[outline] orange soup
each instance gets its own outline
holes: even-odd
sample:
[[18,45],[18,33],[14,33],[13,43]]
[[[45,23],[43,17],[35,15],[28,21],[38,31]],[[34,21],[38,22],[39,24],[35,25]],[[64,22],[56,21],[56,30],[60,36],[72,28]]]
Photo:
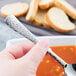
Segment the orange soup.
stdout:
[[[40,64],[37,71],[37,76],[66,76],[64,74],[64,70],[62,66],[51,56],[48,54],[43,58],[43,59]],[[74,46],[56,46],[52,47],[49,47],[59,56],[66,62],[70,64],[72,63],[76,63],[76,47]]]

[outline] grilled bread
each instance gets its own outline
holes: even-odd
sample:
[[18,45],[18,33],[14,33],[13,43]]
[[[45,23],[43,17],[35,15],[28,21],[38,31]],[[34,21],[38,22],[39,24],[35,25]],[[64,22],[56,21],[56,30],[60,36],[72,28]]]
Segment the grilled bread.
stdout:
[[76,9],[74,7],[64,0],[55,0],[55,6],[62,9],[62,11],[63,9],[65,13],[66,13],[72,18],[76,20]]
[[47,14],[47,19],[52,28],[56,30],[56,31],[63,32],[69,32],[75,29],[76,25],[75,27],[75,24],[74,24],[70,21],[68,17],[63,10],[60,9],[56,7],[54,7],[50,9]]
[[42,9],[46,9],[54,5],[54,0],[46,0],[48,1],[44,0],[41,0],[39,3],[39,7]]
[[20,2],[15,3],[9,4],[8,4],[2,7],[1,10],[1,14],[4,18],[5,17],[12,14],[13,15],[17,17],[19,17],[26,14],[27,13],[29,8],[28,4]]
[[34,19],[36,15],[38,10],[38,6],[39,0],[32,0],[30,4],[30,7],[27,15],[26,16],[26,20],[32,22]]

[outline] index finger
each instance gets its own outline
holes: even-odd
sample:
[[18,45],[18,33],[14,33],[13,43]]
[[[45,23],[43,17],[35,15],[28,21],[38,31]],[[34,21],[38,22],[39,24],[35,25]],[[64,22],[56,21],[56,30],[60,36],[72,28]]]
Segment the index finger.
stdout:
[[34,45],[35,44],[27,44],[23,43],[25,44],[17,44],[9,47],[4,50],[4,51],[9,53],[10,54],[16,59],[21,57],[25,55]]

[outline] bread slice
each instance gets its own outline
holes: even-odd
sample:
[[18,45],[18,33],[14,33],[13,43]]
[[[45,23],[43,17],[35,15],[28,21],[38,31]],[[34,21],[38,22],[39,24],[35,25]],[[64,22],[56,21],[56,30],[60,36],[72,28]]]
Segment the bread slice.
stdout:
[[76,25],[71,22],[70,21],[68,17],[63,10],[60,9],[56,7],[54,7],[50,9],[47,14],[48,21],[52,28],[56,30],[56,31],[63,32],[69,32],[75,29],[76,26],[74,26]]
[[64,13],[66,13],[72,18],[76,20],[76,9],[74,7],[64,0],[55,0],[55,7],[56,5],[59,9],[60,8],[66,12]]
[[1,8],[1,14],[4,18],[5,17],[12,14],[13,15],[17,17],[21,16],[26,14],[29,8],[28,4],[20,2],[16,2],[18,3],[14,3],[8,4],[6,5]]
[[39,3],[39,7],[42,9],[46,9],[52,6],[53,6],[54,2],[54,0],[41,0]]
[[47,28],[51,28],[51,27],[48,22],[47,19],[46,15],[48,11],[49,10],[43,10],[39,9],[35,18],[33,23],[38,26],[41,26],[42,25]]
[[47,10],[44,10],[38,9],[38,11],[34,20],[34,23],[39,26],[42,25],[43,25],[45,15],[47,12]]
[[[43,22],[43,26],[47,28],[52,28],[48,22],[47,17],[47,15],[45,15]],[[47,13],[46,12],[46,14],[47,14]]]
[[36,15],[38,10],[38,6],[39,0],[32,0],[32,2],[30,4],[30,8],[27,15],[26,14],[26,19],[27,21],[31,21],[31,23],[34,19]]

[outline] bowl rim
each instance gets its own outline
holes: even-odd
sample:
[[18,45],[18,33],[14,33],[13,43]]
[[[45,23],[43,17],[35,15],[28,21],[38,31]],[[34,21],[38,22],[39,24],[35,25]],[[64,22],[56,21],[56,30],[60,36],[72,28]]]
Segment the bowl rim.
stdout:
[[[50,39],[54,38],[55,39],[59,38],[62,39],[60,38],[65,39],[72,39],[70,38],[75,39],[76,39],[76,36],[37,36],[35,37],[42,38],[46,38]],[[22,37],[24,38],[17,38],[11,39],[6,42],[6,47],[8,47],[10,45],[12,45],[10,44],[16,41],[20,41],[19,40],[21,41],[26,39],[27,40],[29,39]]]

